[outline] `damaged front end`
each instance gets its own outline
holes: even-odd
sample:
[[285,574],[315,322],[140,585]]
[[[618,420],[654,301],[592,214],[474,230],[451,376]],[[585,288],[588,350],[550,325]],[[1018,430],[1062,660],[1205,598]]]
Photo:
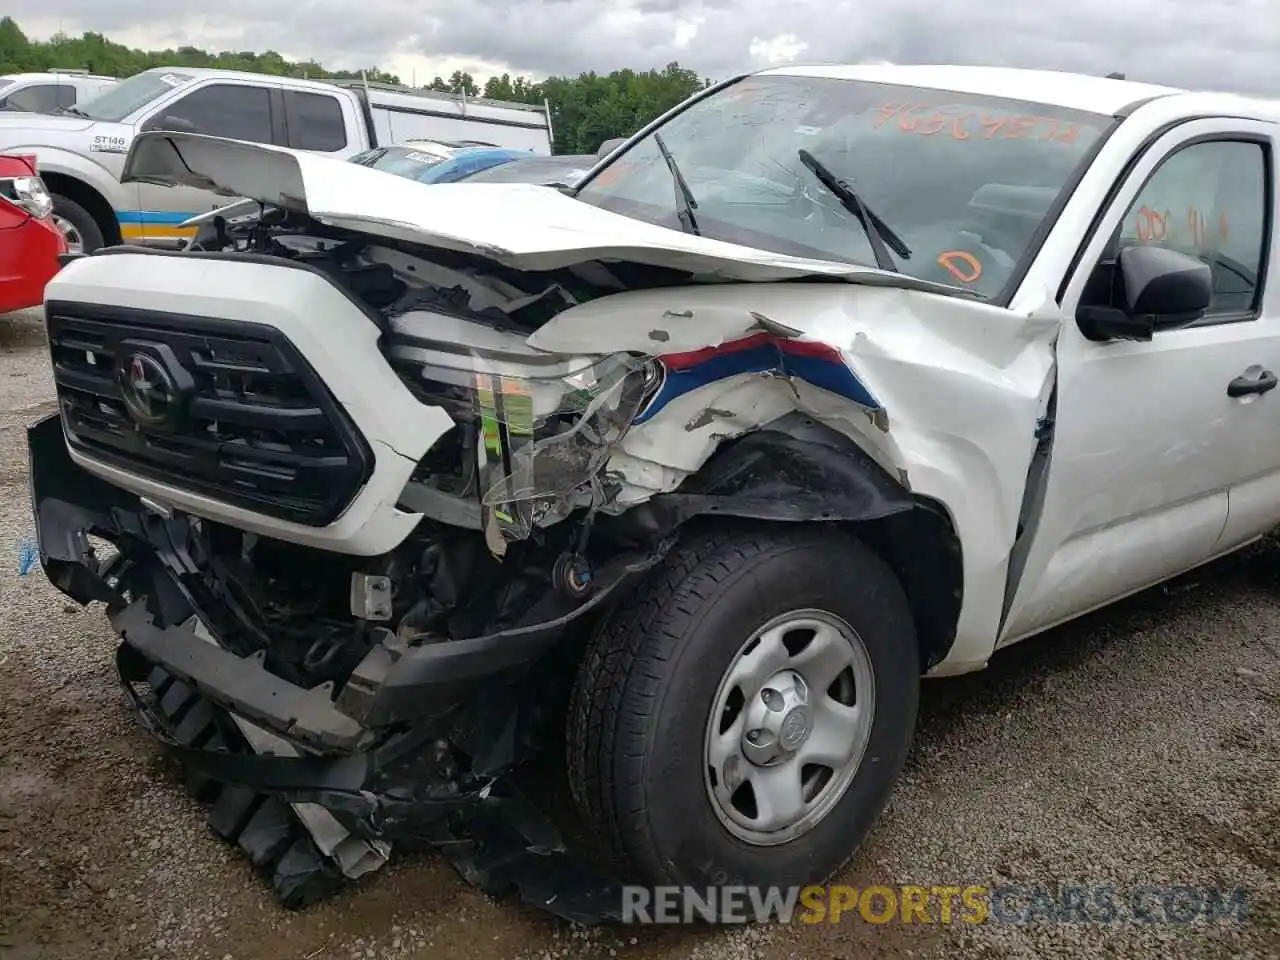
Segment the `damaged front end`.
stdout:
[[[182,761],[192,793],[210,805],[210,825],[268,873],[283,904],[302,906],[383,865],[398,841],[435,843],[467,879],[495,895],[516,888],[526,901],[578,922],[607,920],[622,904],[616,882],[570,856],[548,817],[520,791],[513,771],[560,748],[569,693],[588,627],[666,555],[686,521],[706,514],[783,520],[875,518],[907,511],[911,499],[851,441],[796,415],[754,431],[668,491],[636,503],[636,487],[607,464],[663,394],[668,366],[646,351],[543,350],[530,346],[518,306],[478,308],[458,288],[396,282],[383,251],[314,255],[325,305],[339,302],[355,331],[375,330],[382,377],[374,398],[405,389],[404,409],[441,410],[450,420],[396,487],[395,515],[417,517],[411,533],[386,551],[322,549],[298,541],[336,529],[358,510],[398,452],[381,449],[334,375],[312,376],[304,351],[249,323],[97,303],[73,282],[117,264],[184,285],[183,271],[269,269],[283,280],[295,271],[209,254],[175,255],[122,250],[85,259],[61,283],[77,298],[47,302],[47,326],[61,412],[28,430],[31,493],[42,565],[52,584],[79,603],[102,602],[121,641],[116,663],[129,701],[146,726]],[[353,365],[359,350],[334,332]],[[351,310],[353,290],[368,312]]]
[[[270,871],[282,902],[299,907],[384,864],[396,840],[437,842],[468,879],[495,893],[518,887],[526,899],[575,920],[601,919],[620,902],[611,885],[568,858],[553,826],[512,785],[510,771],[560,741],[577,637],[588,620],[664,556],[673,529],[642,529],[601,511],[612,495],[600,468],[657,385],[656,367],[643,355],[554,356],[529,348],[507,315],[470,308],[455,289],[389,283],[397,296],[386,303],[360,276],[389,277],[387,266],[319,254],[363,300],[359,313],[326,277],[320,283],[361,332],[375,313],[383,378],[373,397],[446,412],[451,423],[417,460],[394,502],[373,509],[418,519],[410,535],[372,557],[289,542],[290,529],[329,531],[351,515],[398,453],[368,442],[373,430],[356,422],[296,349],[246,324],[86,302],[49,301],[48,332],[61,412],[29,429],[31,495],[42,564],[52,584],[79,603],[102,602],[121,641],[116,662],[131,703],[148,727],[180,757],[196,795],[212,803],[210,823]],[[241,510],[275,537],[126,488],[140,478]],[[125,253],[182,269],[197,258]],[[122,471],[123,484],[97,475],[104,468]]]
[[[121,640],[116,662],[130,701],[146,724],[181,760],[194,795],[211,804],[210,825],[269,871],[282,903],[296,908],[328,895],[341,883],[383,865],[395,840],[437,842],[466,878],[494,894],[518,888],[526,900],[578,921],[602,919],[620,902],[611,883],[566,855],[554,827],[511,783],[506,774],[555,738],[556,713],[572,671],[555,649],[570,627],[662,557],[661,543],[604,560],[585,591],[550,590],[555,557],[540,563],[537,549],[513,550],[504,563],[493,558],[474,535],[425,537],[369,567],[259,539],[217,524],[175,514],[89,474],[71,460],[58,416],[29,428],[30,476],[41,560],[51,583],[80,602],[102,601]],[[505,563],[519,564],[520,575],[503,581]]]
[[[579,508],[588,511],[578,541],[585,543],[595,511],[612,500],[615,492],[605,489],[599,473],[625,433],[661,384],[661,369],[651,358],[627,352],[573,358],[529,347],[526,334],[440,311],[416,309],[393,315],[386,338],[388,359],[420,402],[446,410],[455,423],[454,436],[438,443],[402,495],[406,505],[459,526],[482,529],[490,552],[502,558],[509,543],[529,540],[535,529],[554,525]],[[589,572],[580,566],[576,575],[560,584],[574,593],[586,589]],[[581,565],[580,549],[561,561]]]

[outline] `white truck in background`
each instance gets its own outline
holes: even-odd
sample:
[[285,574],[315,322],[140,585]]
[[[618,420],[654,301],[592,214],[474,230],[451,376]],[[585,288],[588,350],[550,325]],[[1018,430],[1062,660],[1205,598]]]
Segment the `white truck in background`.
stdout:
[[40,172],[54,198],[55,218],[75,253],[124,242],[178,247],[196,231],[184,223],[194,215],[225,205],[229,198],[195,186],[173,189],[141,183],[120,184],[124,160],[136,133],[157,130],[198,133],[346,158],[380,145],[412,139],[469,140],[530,151],[534,155],[551,155],[552,132],[547,108],[360,81],[323,81],[213,69],[155,68],[130,77],[100,95],[69,107],[61,115],[0,114],[0,152],[35,155]]

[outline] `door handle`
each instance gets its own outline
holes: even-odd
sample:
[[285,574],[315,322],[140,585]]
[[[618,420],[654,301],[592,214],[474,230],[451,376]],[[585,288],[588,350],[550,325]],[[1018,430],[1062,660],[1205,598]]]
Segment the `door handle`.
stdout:
[[1273,389],[1280,383],[1275,374],[1267,370],[1262,370],[1255,376],[1240,376],[1228,383],[1227,392],[1229,397],[1236,398],[1254,394],[1263,394]]

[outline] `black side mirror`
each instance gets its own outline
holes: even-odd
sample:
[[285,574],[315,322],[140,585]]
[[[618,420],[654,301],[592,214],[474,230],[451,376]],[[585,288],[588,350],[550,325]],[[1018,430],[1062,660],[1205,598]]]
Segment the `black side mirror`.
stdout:
[[143,131],[151,131],[155,130],[179,132],[195,132],[195,126],[192,122],[182,117],[170,114],[165,114],[154,118],[143,125]]
[[1084,335],[1091,340],[1150,340],[1157,329],[1170,329],[1188,325],[1201,318],[1213,300],[1213,277],[1211,267],[1194,256],[1156,245],[1140,244],[1122,248],[1118,253],[1111,282],[1111,302],[1106,305],[1082,305],[1077,312],[1077,321]]

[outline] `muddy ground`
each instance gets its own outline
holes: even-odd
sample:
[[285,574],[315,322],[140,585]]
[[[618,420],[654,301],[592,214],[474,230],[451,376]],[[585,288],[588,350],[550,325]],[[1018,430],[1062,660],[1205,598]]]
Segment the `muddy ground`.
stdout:
[[467,886],[444,861],[428,853],[410,853],[333,900],[294,915],[283,911],[237,851],[214,838],[170,765],[124,710],[112,668],[113,643],[100,610],[68,605],[39,574],[17,575],[21,541],[31,533],[22,429],[54,408],[37,326],[0,318],[0,570],[0,958],[212,958],[218,960],[317,960],[321,958],[658,958],[915,957],[1280,957],[1280,539],[1002,653],[982,675],[926,684],[917,747],[890,810],[841,881],[856,884],[1111,885],[1122,901],[1134,888],[1177,885],[1248,890],[1246,918],[1182,923],[1155,909],[1152,922],[1049,922],[879,926],[849,915],[840,924],[759,926],[721,931],[643,928],[575,929],[508,901],[492,901]]

